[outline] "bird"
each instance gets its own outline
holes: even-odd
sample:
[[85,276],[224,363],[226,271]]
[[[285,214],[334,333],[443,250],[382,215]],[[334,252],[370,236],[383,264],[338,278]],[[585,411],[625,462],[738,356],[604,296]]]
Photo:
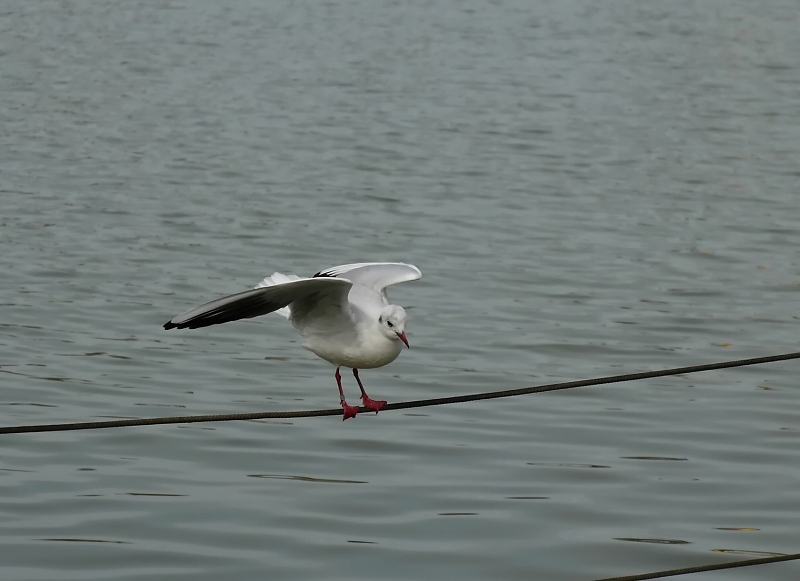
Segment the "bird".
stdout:
[[407,314],[403,307],[390,303],[385,290],[389,285],[421,279],[421,271],[414,265],[397,262],[373,262],[341,265],[322,270],[310,277],[302,277],[275,272],[261,281],[255,288],[210,301],[173,318],[163,325],[164,329],[194,329],[272,313],[276,313],[288,319],[303,338],[302,346],[337,367],[334,374],[337,383],[344,420],[355,417],[360,407],[347,404],[342,385],[340,367],[351,368],[360,389],[363,406],[377,413],[386,405],[387,401],[370,399],[359,376],[359,370],[382,367],[394,361],[405,347],[410,348],[406,333]]

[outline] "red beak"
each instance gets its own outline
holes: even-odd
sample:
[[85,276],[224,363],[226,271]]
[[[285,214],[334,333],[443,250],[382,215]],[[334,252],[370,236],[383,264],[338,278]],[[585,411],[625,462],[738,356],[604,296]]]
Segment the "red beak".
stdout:
[[396,333],[399,339],[401,339],[408,349],[410,346],[406,337],[405,333]]

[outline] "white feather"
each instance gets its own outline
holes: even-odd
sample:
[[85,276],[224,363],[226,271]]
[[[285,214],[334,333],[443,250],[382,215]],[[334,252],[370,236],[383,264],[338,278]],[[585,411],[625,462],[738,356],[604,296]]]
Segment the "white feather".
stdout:
[[420,270],[415,266],[403,263],[356,263],[333,267],[319,272],[314,276],[339,277],[349,280],[356,285],[361,285],[382,295],[388,305],[388,298],[385,291],[386,287],[399,283],[417,280],[422,276]]
[[[255,288],[261,288],[268,287],[300,279],[300,277],[292,274],[286,275],[275,271],[271,276],[267,277],[260,282]],[[286,306],[273,312],[284,317],[284,318],[289,319],[291,315],[290,307]]]

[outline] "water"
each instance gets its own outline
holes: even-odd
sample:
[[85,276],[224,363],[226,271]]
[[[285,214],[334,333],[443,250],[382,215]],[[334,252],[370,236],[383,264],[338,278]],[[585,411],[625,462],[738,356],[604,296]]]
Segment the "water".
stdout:
[[[361,374],[372,397],[400,401],[795,351],[800,287],[798,165],[800,85],[796,4],[782,1],[648,4],[573,0],[552,5],[526,2],[390,3],[332,1],[322,5],[249,2],[6,3],[1,18],[0,251],[0,425],[185,414],[324,408],[337,404],[332,369],[301,348],[291,327],[276,316],[196,331],[162,331],[163,321],[203,301],[250,287],[274,270],[308,275],[323,267],[352,261],[403,260],[420,266],[424,280],[394,288],[391,299],[409,308],[411,349],[390,366]],[[430,579],[591,579],[799,550],[797,363],[788,363],[358,418],[225,423],[3,436],[0,460],[0,554],[4,579]],[[722,573],[725,579],[796,579],[797,564]]]

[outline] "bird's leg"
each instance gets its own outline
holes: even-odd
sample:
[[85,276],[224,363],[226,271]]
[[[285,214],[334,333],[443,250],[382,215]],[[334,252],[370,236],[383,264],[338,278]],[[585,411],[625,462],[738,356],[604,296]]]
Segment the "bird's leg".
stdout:
[[369,398],[358,375],[358,369],[353,368],[353,373],[357,381],[361,391],[362,396],[363,406],[378,413],[387,403],[385,400],[373,400]]
[[350,418],[355,417],[358,412],[359,408],[358,406],[352,406],[348,405],[345,399],[341,382],[341,377],[339,367],[337,367],[335,372],[335,376],[337,383],[339,391],[340,397],[340,402],[343,408],[343,421]]

